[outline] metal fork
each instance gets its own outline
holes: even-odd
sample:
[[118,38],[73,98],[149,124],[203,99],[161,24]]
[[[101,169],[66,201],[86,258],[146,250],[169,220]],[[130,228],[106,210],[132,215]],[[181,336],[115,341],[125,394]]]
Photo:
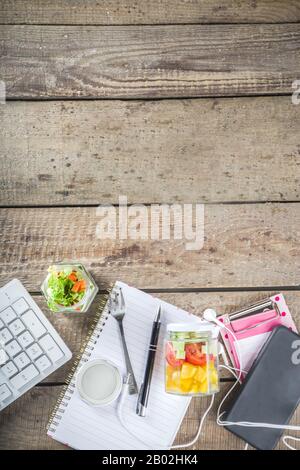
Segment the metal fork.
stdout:
[[117,320],[119,327],[122,343],[126,366],[127,372],[127,379],[129,386],[129,394],[138,394],[138,387],[134,375],[129,355],[126,343],[124,330],[123,325],[123,321],[126,311],[125,303],[123,294],[121,288],[119,288],[115,295],[112,299],[112,306],[111,315]]

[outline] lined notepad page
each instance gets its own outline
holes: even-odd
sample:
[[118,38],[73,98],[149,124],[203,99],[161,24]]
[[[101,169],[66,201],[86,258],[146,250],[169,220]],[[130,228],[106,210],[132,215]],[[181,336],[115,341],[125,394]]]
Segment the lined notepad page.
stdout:
[[[121,424],[116,413],[117,403],[99,408],[91,407],[82,401],[76,389],[59,419],[58,424],[54,432],[47,432],[53,438],[76,449],[111,450],[150,449],[166,449],[171,446],[190,402],[190,398],[167,394],[164,388],[164,363],[163,344],[167,323],[188,322],[200,321],[197,317],[167,303],[159,300],[137,289],[130,287],[123,283],[117,281],[116,285],[122,288],[126,306],[126,314],[123,322],[127,344],[135,376],[139,387],[143,378],[153,321],[160,303],[162,307],[163,315],[148,405],[147,416],[143,418],[136,415],[136,409],[137,395],[130,396],[125,400],[123,415],[128,428],[137,436],[136,440]],[[126,372],[117,321],[110,314],[90,358],[91,359],[101,357],[113,361],[120,369],[124,376]]]

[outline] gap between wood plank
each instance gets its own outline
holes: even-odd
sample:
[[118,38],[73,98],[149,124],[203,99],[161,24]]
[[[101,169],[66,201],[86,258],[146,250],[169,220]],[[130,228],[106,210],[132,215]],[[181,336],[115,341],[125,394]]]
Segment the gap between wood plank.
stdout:
[[[40,383],[35,385],[35,387],[57,387],[65,386],[69,385],[65,382],[40,382]],[[235,381],[235,379],[230,377],[224,377],[219,379],[220,383],[231,383]]]
[[[36,209],[71,208],[96,208],[101,204],[100,202],[97,204],[89,204],[91,203],[83,204],[68,204],[34,205],[0,205],[0,209]],[[280,201],[276,200],[258,201],[225,201],[219,202],[217,201],[203,202],[204,206],[223,205],[248,205],[269,204],[299,204],[300,201],[291,199],[289,200],[284,200]],[[137,204],[139,205],[149,207],[152,205],[158,205],[159,203],[155,202],[151,202],[145,203],[142,202]],[[119,207],[119,204],[113,203],[108,205],[114,207]],[[160,204],[169,204],[170,206],[174,202],[164,202]],[[135,204],[136,203],[129,203],[128,206]],[[201,204],[201,201],[197,201],[198,204]]]
[[[63,378],[61,380],[45,382],[38,384],[35,386],[44,387],[48,386],[52,387],[57,386],[62,386],[66,385],[66,381],[65,383]],[[235,380],[231,377],[222,377],[221,380],[222,383],[231,383]],[[174,294],[174,293],[178,292],[179,295],[181,293],[183,289],[168,289],[168,291]],[[42,297],[40,293],[38,293],[33,295],[33,297],[37,297],[40,298]],[[193,289],[192,289],[185,289],[184,288],[185,294],[187,290],[190,294]],[[290,291],[294,291],[295,292],[300,290],[298,289],[293,288],[295,289],[290,289]],[[167,290],[160,289],[160,293]],[[286,291],[289,289],[281,289],[280,290]],[[147,289],[147,292],[151,291],[151,289]],[[260,291],[256,289],[257,294]],[[76,357],[77,353],[73,353],[76,355],[73,357]],[[274,292],[277,289],[273,289]],[[223,289],[223,293],[224,291],[226,289]],[[244,293],[246,292],[245,290]],[[270,295],[270,290],[269,293]]]
[[56,101],[125,101],[123,102],[131,101],[135,101],[139,102],[148,101],[181,100],[195,100],[212,99],[212,100],[220,98],[224,99],[241,98],[255,98],[266,97],[287,96],[292,95],[293,91],[289,92],[275,92],[256,94],[254,91],[253,94],[233,94],[219,95],[221,94],[206,96],[188,96],[149,97],[140,98],[134,97],[130,97],[126,98],[122,97],[112,97],[82,96],[78,97],[74,96],[41,97],[26,97],[22,96],[18,97],[7,97],[6,100],[8,102],[13,102],[24,101],[33,102]]
[[[298,286],[273,286],[235,287],[226,287],[204,288],[151,288],[139,289],[146,293],[166,294],[169,293],[207,293],[238,292],[258,292],[281,291],[293,291],[297,292],[300,291],[300,285]],[[30,295],[35,296],[40,296],[42,292],[38,291],[30,291]],[[106,293],[106,291],[102,289],[98,289],[98,295],[102,295]]]
[[94,24],[88,23],[46,23],[28,23],[24,22],[20,23],[0,23],[0,26],[35,26],[39,27],[44,26],[49,27],[53,26],[54,27],[58,26],[67,27],[109,27],[117,27],[148,26],[152,27],[163,26],[188,26],[192,25],[207,26],[224,26],[247,25],[257,25],[261,26],[272,25],[289,25],[300,24],[300,21],[279,21],[275,23],[269,22],[256,22],[242,21],[237,23],[227,22],[206,22],[170,23],[117,23],[119,24],[103,23],[99,24],[95,23]]

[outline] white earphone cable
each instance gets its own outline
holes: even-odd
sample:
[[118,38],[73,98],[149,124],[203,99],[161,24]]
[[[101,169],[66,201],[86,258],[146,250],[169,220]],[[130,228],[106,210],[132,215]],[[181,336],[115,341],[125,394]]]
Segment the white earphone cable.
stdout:
[[[232,387],[230,388],[221,401],[218,408],[217,413],[217,423],[218,425],[222,425],[220,419],[220,418],[224,413],[225,412],[221,412],[222,407],[226,400],[230,395],[237,385],[240,383],[243,372],[242,356],[241,353],[240,347],[235,334],[227,327],[222,323],[218,322],[222,328],[224,328],[227,332],[231,334],[236,342],[237,350],[237,354],[239,362],[239,369],[233,367],[227,366],[222,366],[222,367],[227,369],[236,377],[236,381]],[[234,372],[238,373],[237,377]]]
[[[225,412],[226,411],[221,411],[225,402],[237,385],[241,380],[242,375],[247,373],[243,368],[241,350],[236,335],[222,323],[212,316],[206,319],[204,314],[204,319],[215,323],[226,330],[230,334],[231,334],[236,343],[238,360],[239,362],[239,368],[226,365],[220,365],[219,367],[227,370],[237,379],[233,385],[225,395],[218,406],[217,415],[217,419],[216,421],[219,426],[235,426],[254,427],[276,429],[285,429],[297,431],[300,431],[300,426],[274,424],[270,423],[256,422],[232,422],[221,419]],[[126,382],[123,387],[117,410],[118,417],[122,425],[130,435],[139,440],[145,446],[149,447],[149,443],[144,442],[129,429],[123,417],[123,408],[125,400],[128,395],[128,383]],[[213,394],[209,405],[201,418],[197,432],[194,438],[190,442],[171,446],[170,449],[173,449],[189,447],[196,443],[200,436],[206,418],[213,405],[215,395]],[[286,435],[281,438],[286,447],[292,450],[297,450],[289,444],[287,440],[300,441],[300,438]],[[245,444],[245,450],[248,450],[248,444]]]
[[213,405],[214,401],[215,394],[214,393],[211,397],[211,399],[210,403],[208,407],[204,413],[200,421],[197,433],[196,434],[192,441],[188,442],[189,443],[175,445],[170,447],[170,449],[174,449],[181,448],[189,447],[195,444],[198,440],[200,436],[202,429],[204,423],[207,416]]
[[[300,442],[300,438],[299,438],[292,436],[286,435],[282,437],[282,440],[284,444],[285,444],[288,449],[293,450],[297,450],[297,449],[286,442],[287,440],[291,440]],[[298,429],[299,431],[299,428]]]
[[[212,318],[210,321],[212,321],[219,325],[231,334],[236,343],[237,349],[237,354],[239,362],[239,368],[237,368],[225,365],[221,365],[219,366],[229,371],[236,378],[236,382],[234,384],[225,395],[222,400],[218,408],[217,415],[217,421],[216,421],[219,426],[234,426],[253,427],[275,429],[284,429],[296,431],[300,431],[300,426],[292,425],[277,424],[258,422],[246,422],[248,421],[240,422],[232,422],[220,419],[226,412],[221,410],[224,403],[236,386],[240,381],[242,373],[247,373],[243,370],[242,363],[242,358],[239,343],[235,334],[228,328],[224,324],[217,320]],[[285,441],[289,440],[300,441],[300,438],[294,437],[295,436],[284,435],[282,438],[282,442],[291,450],[297,450]],[[247,450],[249,446],[245,445],[245,450]]]
[[[149,443],[147,443],[140,438],[134,433],[130,429],[124,419],[123,413],[123,409],[125,401],[128,395],[129,387],[128,383],[129,382],[125,381],[118,404],[117,408],[117,412],[118,418],[121,424],[131,436],[140,441],[141,443],[149,448]],[[170,447],[170,449],[184,448],[192,446],[199,438],[206,418],[213,405],[215,396],[214,393],[211,397],[210,403],[208,407],[201,418],[197,432],[194,438],[190,442],[182,444],[175,445]]]
[[[127,424],[124,419],[123,413],[123,409],[126,398],[128,397],[129,387],[128,381],[125,381],[118,404],[117,408],[117,412],[118,418],[121,424],[131,436],[138,440],[145,446],[149,449],[149,443],[145,442],[141,439],[134,433],[131,430],[127,425]],[[154,447],[153,449],[150,450],[154,450]]]

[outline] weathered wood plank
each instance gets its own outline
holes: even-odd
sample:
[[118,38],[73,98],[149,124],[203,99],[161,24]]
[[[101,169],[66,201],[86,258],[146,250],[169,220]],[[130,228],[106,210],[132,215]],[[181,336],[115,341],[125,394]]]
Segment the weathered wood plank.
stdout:
[[46,435],[46,427],[48,423],[50,415],[55,405],[63,386],[57,387],[44,386],[46,387],[35,387],[28,392],[7,408],[0,413],[0,449],[26,450],[31,449],[67,449],[67,447],[58,443]]
[[[207,450],[213,449],[220,450],[243,450],[246,443],[229,432],[224,428],[217,426],[216,421],[217,409],[221,400],[230,387],[230,385],[222,383],[220,392],[216,395],[215,402],[208,416],[204,426],[202,436],[196,444],[190,448],[196,450],[200,449]],[[176,443],[182,443],[189,442],[195,435],[198,429],[199,424],[199,420],[207,408],[209,403],[209,399],[201,398],[192,400],[189,408],[176,439]],[[290,423],[294,425],[299,425],[300,419],[300,407],[298,407]],[[275,449],[286,450],[286,448],[280,441]],[[292,436],[296,434],[291,431]]]
[[233,0],[173,0],[169,2],[158,0],[130,0],[125,2],[121,0],[106,0],[102,1],[92,0],[85,2],[78,0],[32,0],[28,1],[20,0],[2,0],[0,10],[0,23],[7,24],[87,24],[110,25],[135,24],[212,23],[259,23],[295,22],[300,21],[300,4],[298,0],[283,2],[279,0],[262,0],[255,2],[248,0],[241,2]]
[[[187,239],[174,240],[173,223],[169,239],[120,239],[118,231],[115,239],[103,239],[99,230],[101,218],[94,207],[15,209],[1,209],[0,214],[0,228],[2,248],[0,279],[2,283],[15,276],[21,279],[30,290],[37,291],[49,265],[58,260],[81,260],[94,274],[99,285],[119,279],[141,288],[162,288],[185,287],[190,288],[282,286],[299,286],[300,267],[296,261],[300,253],[299,241],[300,215],[300,205],[296,203],[275,204],[258,204],[206,205],[204,221],[204,248],[195,250],[187,250]],[[201,243],[202,218],[198,217],[198,227],[194,226],[193,239],[196,232]],[[182,218],[175,215],[173,222],[181,228]],[[113,222],[119,225],[119,213],[116,211]],[[129,225],[138,224],[137,219],[131,218]],[[140,229],[146,225],[140,220]],[[150,238],[150,220],[147,234]],[[137,238],[142,233],[136,233]]]
[[251,201],[300,200],[300,148],[299,141],[300,115],[298,107],[291,104],[290,97],[262,97],[258,98],[206,99],[149,101],[132,101],[10,102],[0,108],[0,118],[2,125],[0,131],[0,204],[5,205],[83,205],[104,202],[116,204],[120,194],[126,195],[130,203],[145,203]]
[[[61,385],[60,387],[36,387],[30,391],[1,413],[0,418],[0,449],[67,449],[67,447],[55,441],[46,435],[46,428],[52,410],[62,389]],[[219,430],[214,422],[212,413],[206,424],[201,442],[197,448],[241,448],[242,444],[239,440],[223,430]],[[198,421],[198,416],[201,416],[207,406],[207,399],[193,401],[180,430],[177,437],[177,442],[185,442],[191,438],[197,427]],[[27,433],[30,428],[30,435]],[[225,389],[228,387],[223,385]]]
[[7,97],[12,98],[47,98],[52,97],[95,98],[134,98],[220,96],[284,93],[292,93],[291,84],[299,76],[300,52],[300,33],[298,24],[278,25],[199,25],[107,27],[55,26],[2,26],[0,33],[1,50],[0,77],[6,83]]
[[[67,447],[55,441],[46,435],[46,427],[48,423],[50,415],[54,407],[62,388],[61,386],[50,387],[49,385],[42,387],[35,387],[14,403],[3,411],[0,415],[0,450],[11,449],[17,450],[26,449],[48,449],[67,450]],[[216,425],[216,417],[217,407],[223,395],[228,390],[229,384],[221,384],[221,392],[217,395],[213,408],[208,416],[200,440],[191,448],[204,450],[215,449],[231,450],[244,448],[244,442],[231,434],[231,433]],[[186,416],[179,431],[175,442],[178,444],[190,441],[196,433],[200,419],[208,405],[209,399],[203,398],[192,400]],[[297,424],[300,420],[300,411],[299,407],[293,418],[292,423]],[[285,447],[280,443],[278,447],[281,449]]]
[[[0,449],[66,449],[62,445],[47,437],[45,429],[51,412],[61,391],[61,387],[36,387],[0,414]],[[165,294],[159,293],[155,295],[162,299],[175,304],[194,313],[200,312],[209,305],[216,308],[219,313],[228,312],[246,303],[259,300],[270,293],[248,292],[229,293],[222,292],[220,293],[173,293]],[[43,298],[39,295],[36,299],[58,331],[74,352],[78,350],[80,344],[86,333],[96,305],[92,309],[89,315],[79,315],[71,316],[51,313],[46,311]],[[203,437],[194,448],[199,449],[242,449],[242,442],[224,430],[217,427],[214,420],[216,405],[209,417],[204,429]],[[196,431],[199,418],[207,405],[207,400],[202,400],[194,400],[191,404],[186,418],[183,423],[177,438],[177,443],[188,441]],[[300,319],[299,303],[300,297],[300,292],[284,292],[287,301],[298,326]],[[222,388],[223,394],[229,385],[223,383]],[[54,374],[50,377],[61,380],[61,376]],[[60,371],[66,374],[67,368],[61,368]],[[27,432],[30,427],[30,440]]]
[[[269,292],[220,292],[216,293],[208,292],[188,293],[184,292],[170,293],[155,293],[154,296],[184,309],[197,315],[201,315],[205,308],[210,307],[216,309],[218,314],[229,313],[239,308],[263,299],[276,292]],[[53,313],[48,310],[43,297],[39,294],[35,299],[69,347],[73,353],[73,359],[77,356],[84,342],[92,324],[100,298],[99,295],[88,313],[89,314],[74,314],[70,315],[66,314]],[[296,324],[300,330],[300,291],[283,292]],[[64,383],[72,367],[73,361],[71,361],[47,378],[45,382],[52,382]],[[224,372],[223,377],[228,376],[228,372]]]

